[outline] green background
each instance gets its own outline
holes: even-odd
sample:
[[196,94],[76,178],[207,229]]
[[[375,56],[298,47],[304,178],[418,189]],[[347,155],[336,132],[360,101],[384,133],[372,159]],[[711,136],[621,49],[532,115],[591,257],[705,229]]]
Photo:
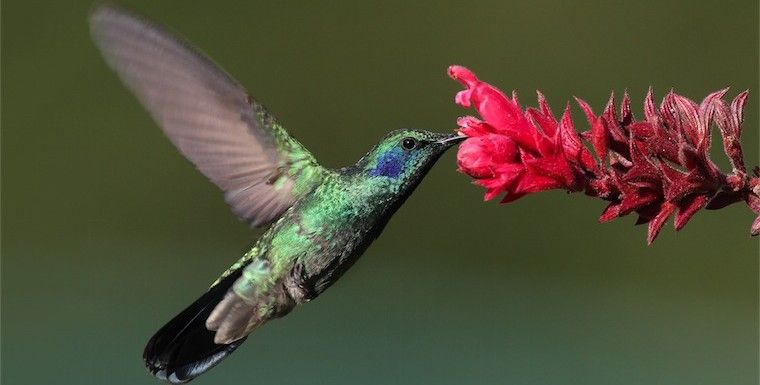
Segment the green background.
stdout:
[[[599,201],[558,191],[531,196],[509,206],[482,202],[482,192],[456,171],[453,150],[442,159],[357,265],[322,297],[258,331],[235,355],[194,383],[205,384],[757,384],[758,367],[758,241],[747,236],[753,217],[744,204],[698,215],[678,234],[669,225],[652,247],[645,246],[645,227],[633,227],[633,217],[602,225],[596,219],[604,205]],[[156,329],[200,294],[257,236],[231,215],[218,191],[185,161],[106,66],[88,37],[86,20],[91,1],[2,1],[2,384],[157,384],[144,370],[140,356],[145,342]],[[462,64],[504,90],[517,89],[524,104],[535,105],[534,90],[542,89],[557,112],[574,94],[585,98],[598,112],[611,90],[630,90],[638,116],[646,89],[652,84],[659,99],[670,87],[696,100],[723,86],[732,86],[729,96],[750,89],[743,144],[749,165],[758,160],[758,3],[754,1],[697,2],[693,1],[579,2],[552,1],[343,3],[230,1],[197,2],[144,0],[125,2],[187,36],[243,83],[327,166],[336,167],[355,161],[387,130],[405,126],[451,132],[457,116],[470,113],[455,106],[452,97],[461,87],[445,75],[448,64]],[[584,119],[574,105],[576,125],[585,129]],[[716,159],[727,165],[718,148]]]

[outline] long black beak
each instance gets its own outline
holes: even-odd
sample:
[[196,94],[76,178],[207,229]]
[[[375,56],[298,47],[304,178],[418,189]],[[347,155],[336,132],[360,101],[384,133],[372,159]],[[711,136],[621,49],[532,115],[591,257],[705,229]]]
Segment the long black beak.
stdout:
[[449,147],[459,143],[466,139],[468,137],[455,134],[450,136],[449,136],[439,140],[435,143],[441,144],[447,147]]

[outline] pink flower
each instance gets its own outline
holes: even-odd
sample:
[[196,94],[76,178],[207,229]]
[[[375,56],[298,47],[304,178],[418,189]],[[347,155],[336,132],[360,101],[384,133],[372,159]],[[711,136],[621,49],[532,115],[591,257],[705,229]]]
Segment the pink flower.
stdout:
[[[511,202],[527,194],[552,189],[565,189],[572,192],[583,191],[588,195],[610,201],[599,220],[603,222],[635,212],[639,215],[638,223],[649,223],[648,242],[653,242],[667,219],[673,214],[675,229],[680,230],[694,214],[702,208],[715,209],[744,200],[755,213],[760,214],[760,169],[755,168],[752,175],[748,175],[743,160],[740,140],[743,109],[748,92],[741,92],[729,105],[722,100],[727,90],[711,93],[699,104],[672,92],[665,96],[659,108],[655,107],[651,89],[644,103],[644,120],[636,121],[632,115],[628,95],[624,96],[619,115],[615,112],[615,103],[612,95],[601,115],[595,115],[588,103],[576,98],[591,128],[579,135],[575,130],[567,105],[559,120],[555,118],[542,94],[538,93],[538,108],[522,109],[514,92],[510,98],[495,87],[481,81],[469,70],[460,66],[450,66],[448,75],[466,87],[455,96],[456,103],[464,107],[474,106],[483,120],[470,116],[458,119],[460,133],[469,137],[460,146],[458,154],[458,169],[475,179],[476,183],[486,188],[485,200],[489,200],[505,193],[501,203]],[[723,147],[734,169],[726,175],[710,160],[711,128],[713,124],[719,127],[723,140]],[[751,227],[752,236],[760,233],[760,216]]]

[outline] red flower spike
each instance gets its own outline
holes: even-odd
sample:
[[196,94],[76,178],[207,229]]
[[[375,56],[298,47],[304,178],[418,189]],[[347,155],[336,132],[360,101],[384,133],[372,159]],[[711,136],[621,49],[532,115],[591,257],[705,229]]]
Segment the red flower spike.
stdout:
[[[635,212],[640,216],[635,224],[649,223],[647,241],[651,244],[669,217],[675,213],[674,228],[679,231],[701,208],[718,209],[743,200],[756,214],[760,214],[760,168],[753,169],[753,175],[748,175],[742,156],[740,141],[743,109],[747,99],[747,91],[738,94],[729,105],[723,99],[728,89],[711,93],[698,104],[671,91],[663,99],[659,107],[655,106],[652,88],[648,90],[644,103],[644,121],[636,121],[631,110],[629,94],[625,93],[617,116],[613,94],[598,117],[584,100],[575,98],[591,129],[580,135],[575,131],[568,105],[558,122],[542,93],[537,92],[538,107],[522,109],[515,92],[509,96],[487,83],[481,81],[465,67],[451,65],[448,75],[462,84],[466,89],[456,94],[455,102],[464,107],[475,107],[483,120],[470,116],[458,118],[459,132],[469,137],[460,146],[457,158],[459,170],[475,179],[475,183],[486,189],[485,201],[505,193],[501,203],[509,203],[529,194],[552,189],[565,189],[572,192],[578,191],[610,202],[599,218],[601,223]],[[730,174],[723,173],[710,158],[711,127],[714,123],[720,130],[724,148],[733,168]],[[760,216],[752,223],[751,234],[760,234]],[[596,159],[589,148],[595,150]]]

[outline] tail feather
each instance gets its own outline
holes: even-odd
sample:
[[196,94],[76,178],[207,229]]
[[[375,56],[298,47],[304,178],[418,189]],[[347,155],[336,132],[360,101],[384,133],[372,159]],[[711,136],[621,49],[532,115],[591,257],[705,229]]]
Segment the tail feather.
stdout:
[[242,272],[242,268],[227,276],[211,288],[203,295],[155,333],[146,345],[143,355],[144,362],[149,372],[161,380],[176,384],[187,382],[215,366],[244,342],[245,338],[224,344],[218,344],[214,342],[215,332],[206,328],[206,320],[218,303],[222,300],[229,289]]

